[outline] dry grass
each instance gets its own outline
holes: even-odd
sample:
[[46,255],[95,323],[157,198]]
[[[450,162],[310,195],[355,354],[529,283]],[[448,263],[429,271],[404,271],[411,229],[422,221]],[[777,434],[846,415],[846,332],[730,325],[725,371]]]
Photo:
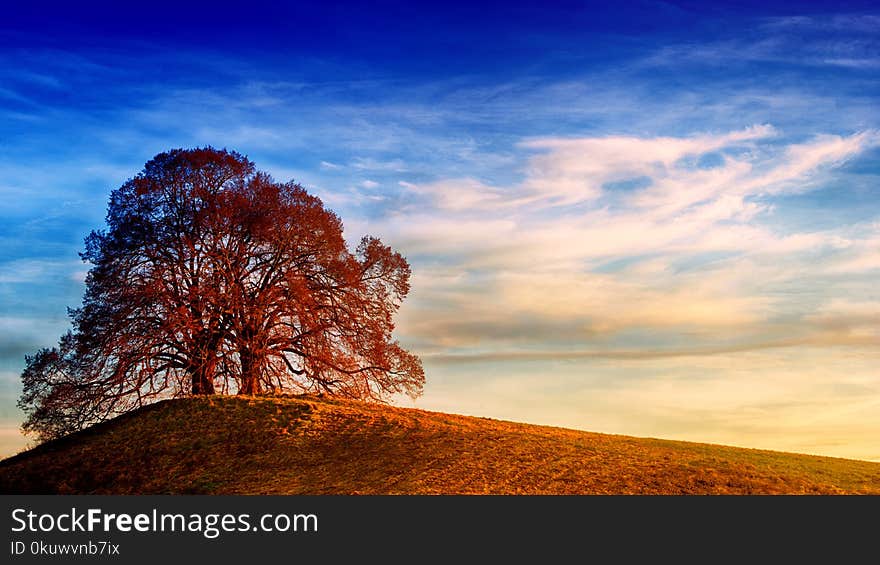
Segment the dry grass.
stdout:
[[276,398],[218,397],[167,401],[0,462],[0,491],[7,493],[96,493],[131,494],[164,493],[219,494],[426,494],[430,493],[507,494],[880,494],[880,464],[868,462],[711,445],[608,435],[316,397]]

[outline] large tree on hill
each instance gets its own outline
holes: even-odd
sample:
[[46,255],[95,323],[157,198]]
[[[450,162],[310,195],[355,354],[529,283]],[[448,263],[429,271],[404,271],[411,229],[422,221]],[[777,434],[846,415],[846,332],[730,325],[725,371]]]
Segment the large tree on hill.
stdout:
[[23,428],[49,439],[162,398],[219,391],[252,394],[268,391],[318,391],[380,401],[395,393],[419,395],[425,379],[420,361],[392,339],[393,317],[409,290],[410,267],[405,259],[375,238],[365,237],[353,254],[343,238],[341,221],[317,198],[295,183],[277,183],[236,152],[208,148],[164,152],[147,163],[143,171],[111,194],[107,217],[108,230],[89,234],[82,258],[91,264],[82,307],[70,312],[74,330],[63,337],[58,346],[29,357],[22,376],[24,391],[19,404],[29,416]]

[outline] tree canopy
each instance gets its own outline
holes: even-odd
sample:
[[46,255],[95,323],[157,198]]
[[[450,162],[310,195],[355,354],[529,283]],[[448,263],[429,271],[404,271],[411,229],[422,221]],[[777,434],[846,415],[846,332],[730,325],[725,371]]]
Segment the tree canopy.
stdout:
[[27,357],[19,406],[28,414],[22,429],[46,439],[63,435],[162,398],[216,393],[323,392],[361,399],[384,400],[397,393],[419,396],[425,380],[420,360],[393,340],[394,316],[409,291],[410,268],[405,258],[374,237],[364,237],[353,253],[345,243],[341,219],[297,183],[277,183],[240,153],[209,148],[188,150],[178,149],[156,155],[140,173],[110,194],[106,229],[89,234],[81,258],[90,264],[82,307],[69,311],[73,327],[55,346]]

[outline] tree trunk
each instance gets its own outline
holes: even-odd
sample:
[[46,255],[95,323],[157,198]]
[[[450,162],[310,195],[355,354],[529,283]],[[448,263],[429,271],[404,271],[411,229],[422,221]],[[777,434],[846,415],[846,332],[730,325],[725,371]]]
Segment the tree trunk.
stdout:
[[204,360],[191,370],[192,380],[191,394],[196,395],[211,395],[215,393],[213,379],[215,371],[215,367],[216,361],[210,360]]
[[203,331],[197,337],[195,352],[190,371],[192,378],[191,395],[211,395],[215,394],[214,381],[218,361],[216,354],[222,337],[216,332]]
[[242,349],[239,353],[241,368],[241,382],[238,393],[242,395],[254,395],[262,393],[261,383],[259,377],[261,364],[257,356],[247,349]]

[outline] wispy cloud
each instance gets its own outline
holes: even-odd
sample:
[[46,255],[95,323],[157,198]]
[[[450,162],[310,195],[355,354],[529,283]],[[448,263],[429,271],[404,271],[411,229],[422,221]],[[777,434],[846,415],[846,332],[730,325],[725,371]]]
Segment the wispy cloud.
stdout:
[[406,165],[401,159],[394,159],[387,161],[380,161],[372,158],[356,157],[350,165],[355,169],[373,171],[381,171],[406,172]]
[[[835,335],[826,337],[794,339],[738,344],[723,346],[673,349],[593,350],[582,350],[570,351],[557,349],[546,351],[526,351],[522,350],[453,354],[432,353],[424,354],[423,359],[430,363],[457,363],[529,361],[563,361],[585,359],[648,361],[669,358],[717,356],[735,353],[758,351],[767,349],[790,348],[816,346],[822,347],[839,346],[874,347],[880,344],[880,336],[875,335],[859,336],[848,336]],[[869,319],[865,316],[860,317],[862,321]],[[876,309],[876,304],[871,304],[871,309]]]
[[[774,227],[777,197],[813,190],[841,165],[879,142],[874,131],[845,136],[821,135],[801,142],[779,143],[774,128],[764,125],[726,133],[675,138],[600,137],[531,140],[520,145],[525,150],[522,181],[509,187],[489,186],[475,179],[444,180],[420,185],[405,183],[403,189],[419,198],[369,227],[384,234],[422,264],[442,257],[442,267],[415,272],[415,303],[405,310],[402,331],[437,360],[547,358],[552,355],[614,358],[631,356],[706,355],[771,347],[876,344],[868,338],[831,333],[812,316],[838,289],[834,282],[824,279],[826,271],[872,266],[874,229],[845,226],[825,231],[789,232]],[[598,338],[616,340],[588,350],[579,347]],[[851,287],[845,291],[868,296],[870,286]],[[635,178],[644,180],[622,189],[620,183]],[[740,337],[735,344],[728,343],[731,333]]]
[[849,14],[834,14],[823,16],[815,16],[803,15],[767,18],[764,20],[763,27],[770,29],[829,30],[845,32],[849,34],[856,32],[877,33],[880,29],[880,16],[872,14],[856,13]]

